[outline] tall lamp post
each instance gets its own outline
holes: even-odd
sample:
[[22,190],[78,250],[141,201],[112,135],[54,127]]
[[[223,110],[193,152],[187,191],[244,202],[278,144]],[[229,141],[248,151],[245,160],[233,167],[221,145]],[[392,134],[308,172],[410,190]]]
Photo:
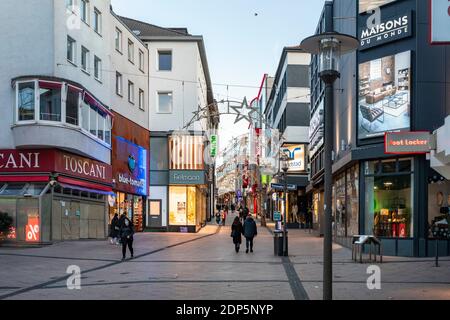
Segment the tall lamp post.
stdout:
[[334,96],[333,89],[333,85],[336,79],[340,77],[339,66],[340,56],[356,50],[359,46],[359,41],[354,37],[334,32],[328,32],[305,38],[300,45],[303,50],[319,57],[319,76],[325,84],[325,113],[324,154],[324,181],[325,187],[324,198],[325,202],[324,211],[324,250],[323,285],[323,300],[332,300],[332,174],[333,132],[333,100]]
[[283,221],[284,225],[283,230],[283,256],[288,256],[287,243],[287,210],[286,206],[287,202],[287,173],[289,168],[288,164],[289,158],[285,153],[282,153],[280,161],[282,172],[283,170],[284,183],[283,204]]

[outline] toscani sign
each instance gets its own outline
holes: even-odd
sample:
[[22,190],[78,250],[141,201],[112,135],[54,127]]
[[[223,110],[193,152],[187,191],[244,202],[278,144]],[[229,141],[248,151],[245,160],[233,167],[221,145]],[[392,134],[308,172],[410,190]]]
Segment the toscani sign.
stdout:
[[[360,42],[360,50],[364,50],[404,38],[412,36],[412,12],[405,13],[406,14],[389,19],[373,26],[368,25],[367,21],[360,18],[360,22],[363,27],[360,30],[359,36]],[[367,19],[370,20],[371,16]]]

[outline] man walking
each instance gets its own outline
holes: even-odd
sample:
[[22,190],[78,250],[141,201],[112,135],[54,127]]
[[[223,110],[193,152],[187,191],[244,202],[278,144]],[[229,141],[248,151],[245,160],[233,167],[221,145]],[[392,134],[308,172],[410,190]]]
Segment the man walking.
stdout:
[[256,238],[257,234],[257,227],[256,223],[250,214],[249,214],[245,220],[243,228],[244,237],[246,238],[246,253],[248,253],[250,248],[250,252],[253,253],[253,241],[255,236]]

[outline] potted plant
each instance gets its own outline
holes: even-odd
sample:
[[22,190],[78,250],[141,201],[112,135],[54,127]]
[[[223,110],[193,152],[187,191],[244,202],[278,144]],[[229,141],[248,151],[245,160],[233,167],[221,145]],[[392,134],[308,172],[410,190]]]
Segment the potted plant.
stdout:
[[12,227],[13,223],[13,219],[7,213],[1,212],[0,213],[0,242],[4,241],[7,237]]

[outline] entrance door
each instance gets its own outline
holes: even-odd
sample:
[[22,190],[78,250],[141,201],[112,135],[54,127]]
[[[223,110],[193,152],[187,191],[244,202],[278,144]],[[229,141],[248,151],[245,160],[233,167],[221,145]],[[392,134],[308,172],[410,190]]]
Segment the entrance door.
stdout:
[[147,223],[147,227],[154,228],[158,228],[162,227],[162,200],[158,199],[160,200],[149,200],[149,206]]

